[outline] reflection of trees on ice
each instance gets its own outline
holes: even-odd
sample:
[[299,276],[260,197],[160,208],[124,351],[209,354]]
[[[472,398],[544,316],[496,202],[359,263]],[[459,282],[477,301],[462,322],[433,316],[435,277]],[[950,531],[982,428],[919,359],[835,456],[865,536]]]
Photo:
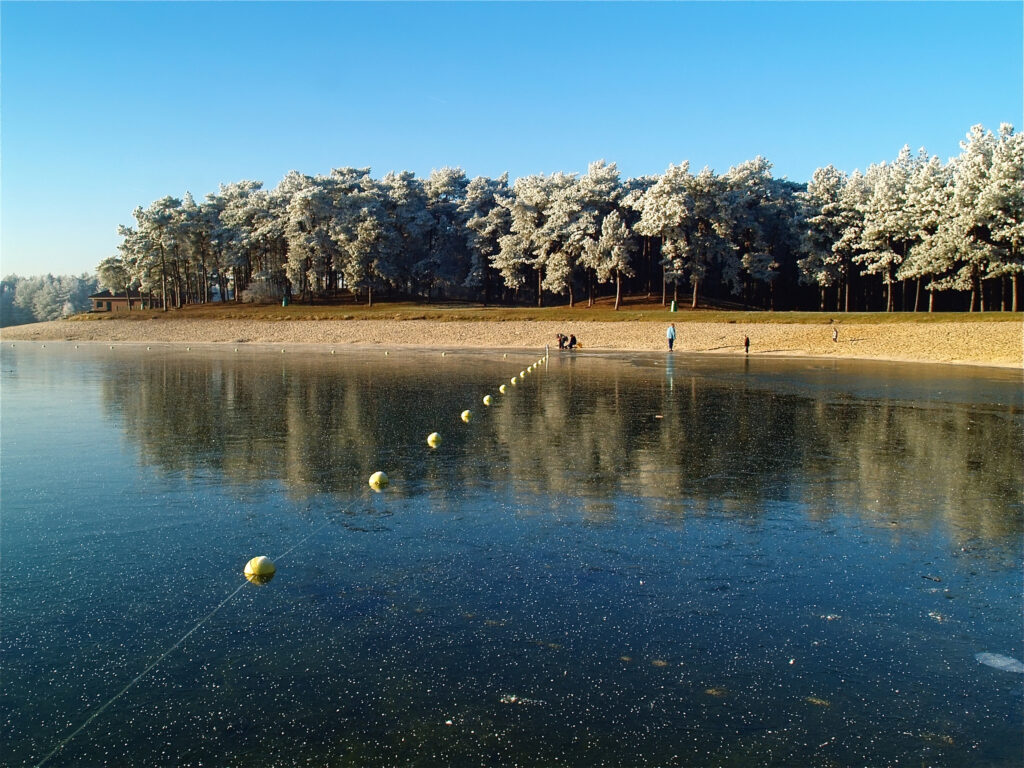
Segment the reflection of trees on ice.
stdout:
[[[704,375],[690,364],[665,369],[611,358],[553,358],[547,368],[527,376],[466,426],[459,421],[460,412],[532,360],[466,358],[429,356],[335,355],[313,353],[305,357],[139,357],[109,368],[102,385],[108,412],[139,447],[145,461],[168,471],[193,473],[211,467],[250,491],[279,478],[294,495],[359,492],[371,472],[386,467],[393,494],[434,493],[440,498],[470,490],[508,487],[535,500],[521,514],[578,514],[598,520],[616,515],[615,499],[623,495],[649,500],[667,518],[708,513],[757,518],[779,498],[800,504],[813,519],[851,513],[882,527],[895,540],[904,527],[948,526],[954,539],[969,551],[971,538],[1017,540],[1021,532],[1021,417],[1010,409],[928,400],[934,384],[899,378],[893,367],[876,383],[858,374],[878,395],[854,395],[837,375],[804,377],[805,363],[768,370],[761,377],[722,361]],[[444,433],[443,461],[431,460],[424,438],[435,430]]]

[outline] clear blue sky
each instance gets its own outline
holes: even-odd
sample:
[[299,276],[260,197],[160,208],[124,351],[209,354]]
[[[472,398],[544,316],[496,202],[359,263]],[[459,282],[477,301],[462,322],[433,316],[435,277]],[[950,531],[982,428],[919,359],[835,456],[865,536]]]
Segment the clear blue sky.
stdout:
[[460,166],[471,176],[584,170],[593,159],[615,161],[625,176],[658,173],[683,160],[721,172],[760,153],[774,163],[774,174],[805,182],[816,168],[831,163],[846,171],[894,158],[904,143],[948,159],[971,124],[1023,126],[1022,3],[325,3],[1,3],[0,8],[2,196],[0,200],[0,274],[89,272],[115,249],[117,224],[131,224],[133,207],[190,190],[198,200],[222,183],[257,178],[272,188],[291,168],[312,175],[342,166],[370,166],[375,177],[404,168],[426,177],[434,167]]

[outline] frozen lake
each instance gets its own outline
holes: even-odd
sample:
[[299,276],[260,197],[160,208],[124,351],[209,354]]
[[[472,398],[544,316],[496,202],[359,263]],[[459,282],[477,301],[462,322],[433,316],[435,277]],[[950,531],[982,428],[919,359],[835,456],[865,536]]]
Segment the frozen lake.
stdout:
[[[1023,676],[1001,657],[1023,660],[1021,548],[1024,529],[1024,402],[1019,371],[934,366],[558,352],[513,387],[510,382],[541,353],[300,350],[37,344],[19,342],[2,350],[0,688],[3,765],[397,765],[818,766],[903,764],[1009,766],[1022,763]],[[278,574],[263,587],[246,583],[241,569],[256,554],[274,558]],[[391,476],[384,492],[371,492],[366,479],[378,469]],[[425,440],[433,430],[443,437],[435,450]]]

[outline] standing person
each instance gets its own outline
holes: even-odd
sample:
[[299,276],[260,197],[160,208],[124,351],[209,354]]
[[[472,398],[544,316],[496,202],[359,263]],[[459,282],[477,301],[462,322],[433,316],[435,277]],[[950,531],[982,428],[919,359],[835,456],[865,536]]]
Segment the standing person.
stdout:
[[745,354],[749,354],[750,342],[749,336],[745,336],[744,338],[744,342]]
[[833,327],[832,336],[833,342],[837,342],[838,340],[838,329],[837,327]]
[[559,350],[564,350],[566,341],[566,337],[562,334],[558,333],[556,337],[558,342],[558,346]]
[[674,343],[676,336],[676,331],[674,323],[671,323],[666,332],[666,339],[667,337],[669,351],[672,351]]
[[571,334],[569,340],[568,346],[570,350],[574,349],[577,344],[577,340],[574,334]]

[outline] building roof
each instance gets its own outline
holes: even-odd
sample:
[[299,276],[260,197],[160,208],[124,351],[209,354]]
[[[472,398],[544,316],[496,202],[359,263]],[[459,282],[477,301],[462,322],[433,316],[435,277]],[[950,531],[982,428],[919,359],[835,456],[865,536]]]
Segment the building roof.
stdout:
[[[107,290],[93,294],[88,297],[91,300],[97,299],[100,300],[121,299],[125,299],[127,298],[124,292],[114,293],[109,290]],[[139,298],[140,294],[137,292],[131,292],[130,297],[133,298]]]

